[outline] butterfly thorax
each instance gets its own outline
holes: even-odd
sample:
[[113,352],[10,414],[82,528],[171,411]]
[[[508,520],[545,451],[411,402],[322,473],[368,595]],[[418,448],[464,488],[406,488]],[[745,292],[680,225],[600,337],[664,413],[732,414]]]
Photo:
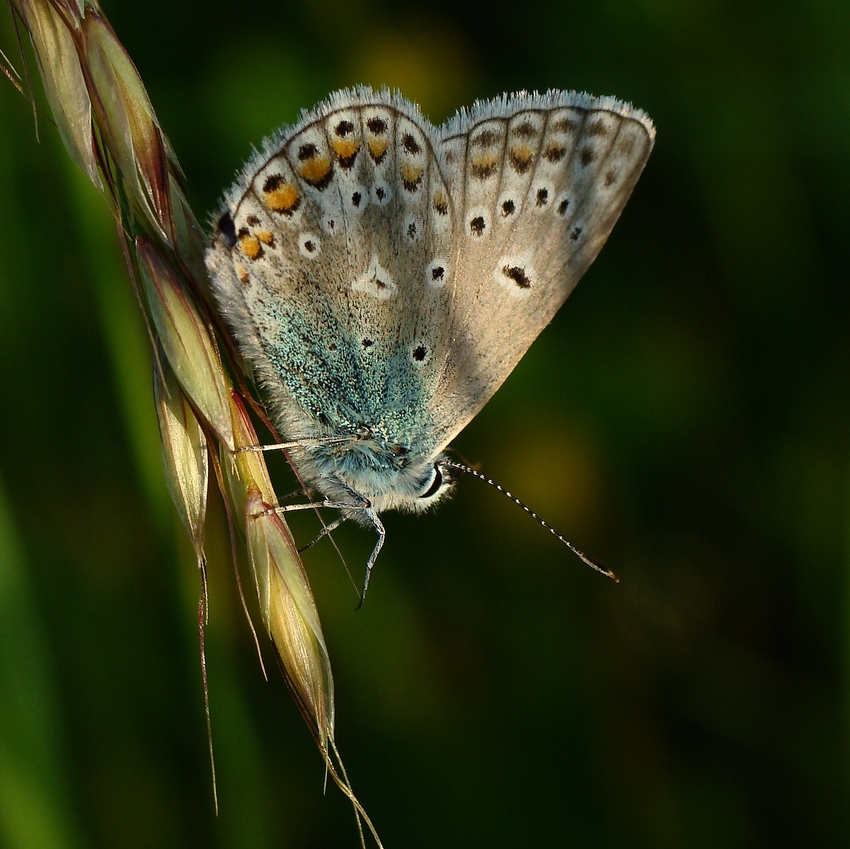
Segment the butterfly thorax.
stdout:
[[431,506],[449,490],[451,482],[440,466],[445,456],[426,457],[412,449],[409,442],[396,439],[367,426],[362,426],[347,434],[338,434],[305,440],[291,451],[292,460],[306,484],[316,489],[333,502],[340,505],[352,504],[352,517],[356,519],[358,511],[366,501],[376,514],[392,508],[418,513]]

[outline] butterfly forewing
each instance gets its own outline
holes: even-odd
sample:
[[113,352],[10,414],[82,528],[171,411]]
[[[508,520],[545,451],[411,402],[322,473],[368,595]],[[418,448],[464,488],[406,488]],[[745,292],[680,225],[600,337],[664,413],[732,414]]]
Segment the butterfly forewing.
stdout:
[[540,96],[520,95],[479,105],[469,114],[462,113],[448,127],[438,151],[464,163],[462,170],[452,176],[464,186],[456,191],[455,278],[447,332],[452,340],[452,357],[435,405],[442,444],[449,442],[486,403],[566,299],[607,238],[645,164],[654,140],[654,126],[643,113],[616,101],[571,93]]

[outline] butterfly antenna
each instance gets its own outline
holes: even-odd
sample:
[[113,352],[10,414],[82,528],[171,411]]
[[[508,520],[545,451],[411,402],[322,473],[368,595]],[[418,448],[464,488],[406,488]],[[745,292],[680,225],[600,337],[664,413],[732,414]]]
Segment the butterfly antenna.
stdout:
[[618,575],[595,559],[587,555],[576,546],[565,538],[543,519],[509,491],[488,477],[466,465],[450,461],[442,461],[445,466],[470,475],[491,486],[511,500],[540,524],[561,542],[584,563],[596,571],[610,578],[619,583]]

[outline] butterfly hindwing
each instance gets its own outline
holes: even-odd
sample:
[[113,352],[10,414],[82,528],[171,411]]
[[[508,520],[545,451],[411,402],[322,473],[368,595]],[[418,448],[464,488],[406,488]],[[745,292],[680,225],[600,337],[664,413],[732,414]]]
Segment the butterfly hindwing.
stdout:
[[489,399],[563,303],[603,245],[643,169],[654,140],[654,127],[645,114],[610,98],[599,99],[573,93],[551,93],[543,96],[523,94],[479,104],[469,113],[461,113],[442,129],[443,140],[437,149],[448,162],[453,196],[458,199],[454,249],[455,283],[447,331],[453,340],[453,355],[435,406],[444,445],[456,435]]

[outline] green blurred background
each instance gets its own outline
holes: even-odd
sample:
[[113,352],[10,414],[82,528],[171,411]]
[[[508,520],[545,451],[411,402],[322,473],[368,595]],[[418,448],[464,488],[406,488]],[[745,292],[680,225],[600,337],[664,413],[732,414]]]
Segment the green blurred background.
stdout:
[[[360,82],[398,86],[437,123],[474,99],[517,89],[573,88],[622,97],[646,109],[659,127],[655,152],[612,238],[573,296],[487,408],[455,443],[461,452],[622,576],[616,586],[582,566],[514,505],[472,479],[461,481],[455,498],[427,517],[385,516],[389,534],[365,607],[355,614],[356,593],[327,541],[306,554],[337,678],[338,742],[356,790],[389,847],[834,847],[850,845],[850,392],[850,281],[845,246],[850,230],[850,5],[843,0],[633,0],[590,3],[526,0],[518,6],[368,2],[236,3],[104,0],[104,10],[136,62],[186,173],[190,200],[203,220],[255,143],[335,88]],[[106,847],[355,847],[352,812],[335,788],[322,795],[323,766],[273,664],[265,683],[235,591],[220,502],[210,507],[211,612],[208,659],[221,814],[214,817],[197,653],[198,572],[162,482],[146,340],[108,214],[43,119],[36,144],[31,110],[7,83],[0,85],[0,843],[10,849]],[[345,527],[336,538],[356,576],[374,540],[369,531]],[[2,14],[0,47],[16,54],[9,14]],[[308,540],[316,521],[305,516],[295,533]]]

